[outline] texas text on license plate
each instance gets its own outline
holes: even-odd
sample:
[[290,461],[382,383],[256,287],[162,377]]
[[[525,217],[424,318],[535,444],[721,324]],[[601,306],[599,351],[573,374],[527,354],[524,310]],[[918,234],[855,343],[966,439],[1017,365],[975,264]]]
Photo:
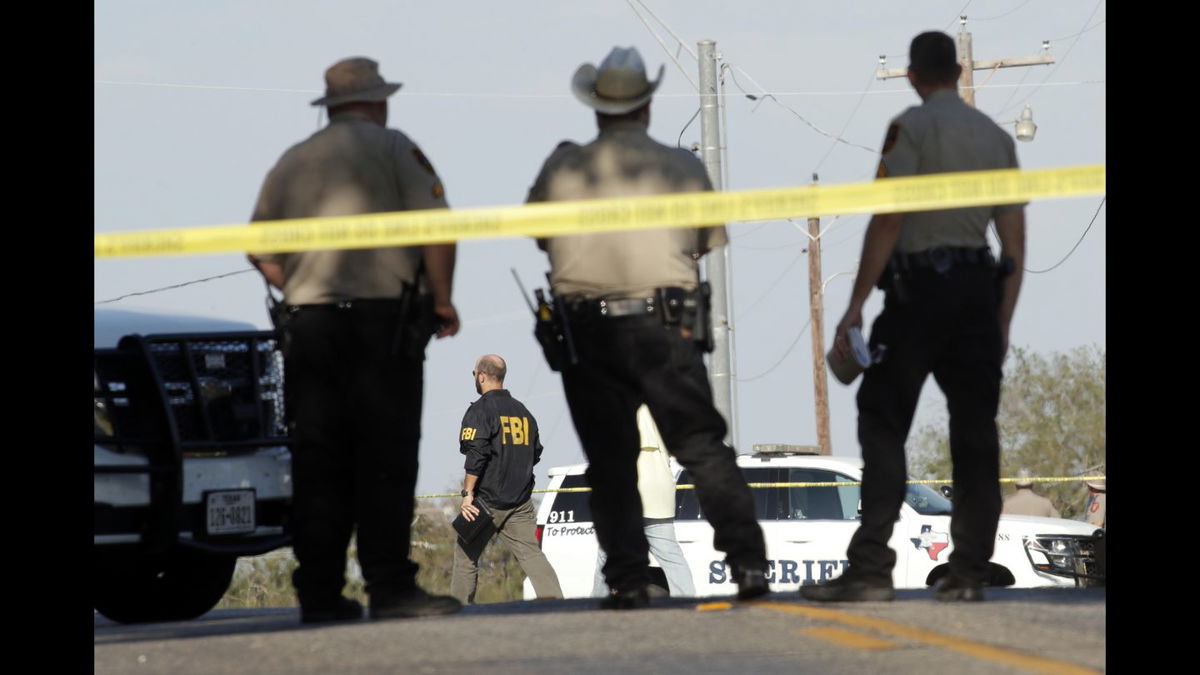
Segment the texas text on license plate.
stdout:
[[224,535],[250,533],[256,530],[256,494],[254,489],[214,491],[205,492],[206,514],[206,535]]

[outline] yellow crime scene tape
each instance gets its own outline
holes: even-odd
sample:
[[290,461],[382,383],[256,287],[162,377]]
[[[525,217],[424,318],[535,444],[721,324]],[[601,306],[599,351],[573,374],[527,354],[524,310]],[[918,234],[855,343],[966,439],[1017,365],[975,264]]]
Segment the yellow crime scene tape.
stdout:
[[[862,486],[862,481],[837,481],[835,482],[786,482],[764,483],[748,483],[750,489],[788,487],[831,487]],[[1014,483],[1020,481],[1041,483],[1056,483],[1082,481],[1094,481],[1105,480],[1106,476],[1061,477],[1000,478],[1000,483]],[[535,489],[532,493],[570,493],[589,492],[593,489],[589,487],[577,487],[579,488]],[[944,485],[952,485],[952,480],[946,479],[925,479],[923,480],[908,480],[905,484]],[[416,499],[460,497],[460,493],[416,495]],[[691,484],[678,484],[676,490],[692,490],[695,486]]]
[[816,217],[860,213],[889,213],[957,208],[1102,194],[1106,193],[1106,164],[1049,169],[963,172],[879,179],[869,182],[721,192],[700,192],[478,208],[407,211],[346,216],[263,221],[259,223],[163,230],[94,234],[95,258],[168,256],[240,252],[261,253],[414,245],[523,236],[538,237],[737,222]]

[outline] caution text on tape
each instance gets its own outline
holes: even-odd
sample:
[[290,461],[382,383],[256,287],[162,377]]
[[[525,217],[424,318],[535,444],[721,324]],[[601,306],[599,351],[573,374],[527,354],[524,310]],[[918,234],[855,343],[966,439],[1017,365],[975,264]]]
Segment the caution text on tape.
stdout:
[[245,224],[178,229],[95,234],[93,251],[96,258],[165,256],[241,252],[257,253],[420,245],[456,241],[524,236],[541,237],[602,232],[863,213],[888,213],[957,208],[1101,194],[1106,192],[1106,164],[1049,169],[964,172],[880,179],[872,182],[719,192],[684,193],[481,208],[408,211],[332,217],[294,219]]

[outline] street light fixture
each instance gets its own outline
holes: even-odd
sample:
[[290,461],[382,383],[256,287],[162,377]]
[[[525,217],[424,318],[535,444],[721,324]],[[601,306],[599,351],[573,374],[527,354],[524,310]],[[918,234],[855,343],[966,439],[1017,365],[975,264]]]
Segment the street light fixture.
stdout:
[[1030,107],[1026,105],[1015,125],[1017,140],[1028,141],[1033,140],[1037,128],[1032,119],[1032,112]]
[[1036,132],[1037,126],[1032,119],[1032,111],[1030,106],[1026,105],[1018,119],[998,122],[999,125],[1015,124],[1015,135],[1018,140],[1027,142],[1033,140]]

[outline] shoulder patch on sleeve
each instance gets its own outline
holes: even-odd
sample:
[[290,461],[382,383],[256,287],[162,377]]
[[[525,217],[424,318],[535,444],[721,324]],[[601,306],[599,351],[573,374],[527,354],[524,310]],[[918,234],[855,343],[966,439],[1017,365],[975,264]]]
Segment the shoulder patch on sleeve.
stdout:
[[439,179],[434,184],[431,189],[431,196],[435,199],[439,199],[443,197],[444,193],[444,189]]
[[886,134],[884,143],[881,154],[887,154],[894,146],[898,138],[900,127],[898,123],[892,122],[889,127]]
[[420,148],[414,145],[412,151],[414,157],[418,164],[431,175],[435,176],[437,175],[430,161],[422,151]]

